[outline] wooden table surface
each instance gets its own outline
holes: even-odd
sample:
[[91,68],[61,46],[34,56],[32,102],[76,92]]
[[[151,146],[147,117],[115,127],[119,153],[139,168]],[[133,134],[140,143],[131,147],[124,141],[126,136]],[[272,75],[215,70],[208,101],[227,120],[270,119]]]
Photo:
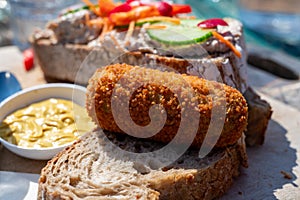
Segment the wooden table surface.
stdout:
[[9,71],[13,73],[17,78],[20,81],[22,88],[27,88],[35,85],[42,84],[46,83],[42,72],[40,68],[39,67],[35,67],[31,70],[27,72],[24,67],[23,64],[23,59],[22,52],[20,52],[18,48],[14,46],[9,46],[5,47],[1,47],[0,50],[0,71]]
[[[45,84],[46,82],[44,78],[42,70],[37,66],[30,71],[26,71],[23,65],[23,59],[22,52],[19,51],[17,47],[13,46],[6,47],[0,47],[0,71],[9,71],[13,73],[19,81],[23,89],[33,86],[41,84]],[[0,171],[10,171],[19,172],[36,173],[40,173],[41,168],[44,167],[47,161],[39,161],[27,159],[19,156],[9,151],[0,144]]]

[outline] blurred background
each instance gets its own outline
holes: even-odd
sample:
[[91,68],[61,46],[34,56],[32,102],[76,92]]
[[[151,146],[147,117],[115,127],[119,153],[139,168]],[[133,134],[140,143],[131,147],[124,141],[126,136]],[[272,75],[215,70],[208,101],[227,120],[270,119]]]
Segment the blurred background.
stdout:
[[28,37],[38,28],[43,28],[48,21],[58,16],[61,10],[72,5],[80,2],[80,0],[21,0],[0,0],[0,46],[9,45],[14,45],[18,46],[21,51],[29,47],[28,41]]
[[294,56],[300,57],[300,0],[220,0],[188,0],[184,2],[190,3],[193,7],[194,11],[197,16],[205,18],[216,17],[224,17],[228,16],[240,19],[243,23],[245,28],[246,39],[248,43],[254,44],[274,49],[282,50]]
[[6,0],[0,0],[0,44],[1,46],[10,45],[11,43],[12,33],[9,29],[9,6]]
[[[208,0],[177,0],[176,3],[190,4],[193,9],[193,14],[200,18],[227,17],[232,17],[240,19],[244,23],[246,39],[247,43],[249,43],[267,48],[279,50],[300,59],[300,0]],[[44,27],[47,21],[57,16],[60,10],[67,6],[82,2],[79,0],[67,0],[63,1],[59,0],[0,0],[0,46],[10,45],[13,44],[18,46],[21,51],[28,47],[27,38],[35,29]]]

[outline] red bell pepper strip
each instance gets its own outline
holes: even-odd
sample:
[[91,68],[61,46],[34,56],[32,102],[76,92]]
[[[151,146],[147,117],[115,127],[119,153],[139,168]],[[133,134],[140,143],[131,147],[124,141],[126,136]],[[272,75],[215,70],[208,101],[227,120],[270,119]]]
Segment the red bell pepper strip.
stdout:
[[113,13],[123,12],[127,12],[131,10],[133,8],[129,5],[131,4],[126,3],[124,3],[122,4],[117,6],[109,12],[109,15]]
[[125,4],[126,3],[129,4],[133,2],[140,2],[140,0],[126,0]]
[[172,14],[173,16],[178,14],[187,13],[193,12],[192,11],[192,10],[190,6],[191,5],[177,4],[172,4]]
[[28,71],[33,68],[34,64],[34,53],[32,49],[26,49],[23,53],[23,62],[25,70]]
[[137,7],[127,12],[112,13],[109,17],[110,20],[113,24],[118,25],[128,25],[131,21],[135,21],[142,18],[157,16],[160,16],[160,14],[156,8],[157,7],[151,6],[139,6],[141,7]]

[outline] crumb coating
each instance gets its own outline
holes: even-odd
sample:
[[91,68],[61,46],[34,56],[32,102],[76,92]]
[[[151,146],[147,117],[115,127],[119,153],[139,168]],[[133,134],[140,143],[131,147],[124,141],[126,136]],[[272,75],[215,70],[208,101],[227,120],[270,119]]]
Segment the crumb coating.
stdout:
[[[87,88],[87,97],[86,106],[88,113],[91,117],[102,129],[119,133],[125,133],[119,127],[114,119],[112,111],[112,98],[118,98],[120,105],[130,105],[125,109],[129,109],[130,119],[124,119],[124,126],[126,126],[126,121],[131,120],[136,124],[140,126],[145,126],[152,122],[149,116],[149,110],[151,106],[159,104],[160,106],[154,107],[161,113],[166,113],[166,120],[164,126],[157,134],[153,135],[150,139],[166,143],[170,142],[175,136],[180,126],[181,119],[189,113],[186,109],[193,109],[199,113],[199,119],[197,131],[192,144],[193,147],[200,147],[202,144],[210,127],[211,121],[221,120],[223,124],[220,135],[216,133],[219,138],[214,146],[219,147],[224,147],[235,144],[241,137],[247,125],[248,106],[245,99],[239,91],[227,85],[207,80],[198,77],[182,74],[178,79],[178,74],[171,72],[163,72],[159,70],[146,68],[124,64],[115,64],[98,69],[90,79]],[[184,128],[186,129],[185,133],[189,135],[189,129],[193,130],[185,120]],[[189,90],[182,86],[182,79],[190,86]],[[121,102],[125,100],[124,96],[128,95],[129,102]],[[130,92],[130,88],[136,88],[134,92]],[[184,137],[179,142],[185,143]],[[186,139],[190,136],[186,134]],[[128,73],[133,71],[136,73]],[[145,82],[145,74],[147,80]],[[159,80],[159,84],[155,83]]]

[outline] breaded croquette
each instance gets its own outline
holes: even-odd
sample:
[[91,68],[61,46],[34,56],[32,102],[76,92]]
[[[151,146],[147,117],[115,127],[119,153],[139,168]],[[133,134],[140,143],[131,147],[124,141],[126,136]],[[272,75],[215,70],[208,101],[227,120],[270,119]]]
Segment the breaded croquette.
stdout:
[[[159,129],[156,134],[151,135],[150,139],[161,142],[168,143],[173,140],[179,130],[184,129],[185,136],[180,138],[180,142],[184,143],[186,138],[193,137],[192,146],[197,147],[201,146],[209,129],[214,130],[212,126],[217,126],[221,127],[219,135],[216,130],[215,136],[219,138],[215,146],[218,147],[225,147],[236,143],[242,135],[247,125],[247,117],[248,109],[246,101],[239,91],[224,84],[206,80],[195,76],[185,75],[153,69],[127,65],[128,64],[115,64],[97,70],[89,81],[88,88],[86,106],[89,114],[92,118],[102,129],[114,132],[123,133],[134,132],[137,127],[146,127],[152,123],[159,124],[160,120],[165,122],[160,129],[154,125],[154,129],[149,132]],[[148,133],[143,129],[137,137],[145,137]],[[125,109],[129,114],[123,115]],[[191,113],[196,115],[188,115]],[[196,128],[194,121],[196,120]]]

